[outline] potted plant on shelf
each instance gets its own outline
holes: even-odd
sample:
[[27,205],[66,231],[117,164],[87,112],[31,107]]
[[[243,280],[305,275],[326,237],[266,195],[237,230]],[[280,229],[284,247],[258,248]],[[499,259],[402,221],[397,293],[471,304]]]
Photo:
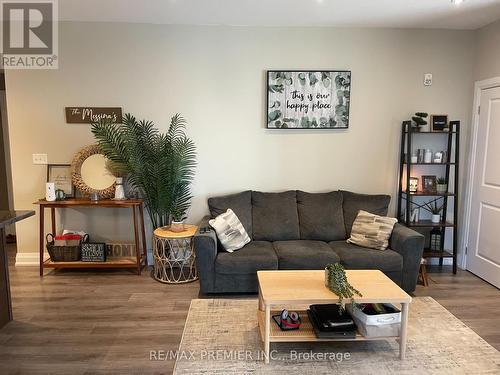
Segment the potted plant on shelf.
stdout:
[[184,211],[178,209],[174,209],[172,212],[172,221],[170,225],[170,230],[173,232],[180,232],[184,231],[184,221],[186,218]]
[[438,178],[437,179],[436,190],[438,193],[443,194],[447,193],[447,185],[446,180],[444,177],[440,177]]
[[432,215],[431,222],[434,223],[440,223],[441,221],[441,213],[443,206],[444,205],[438,205],[437,201],[432,201],[434,202],[426,203],[425,205]]
[[428,116],[428,113],[422,112],[417,112],[412,118],[413,121],[418,131],[427,131],[429,130],[428,126],[428,122],[425,120]]
[[339,263],[329,264],[325,267],[325,286],[327,287],[334,293],[339,297],[339,313],[342,314],[344,310],[343,298],[350,298],[353,305],[355,304],[354,297],[354,293],[362,298],[362,294],[357,290],[348,282],[344,267]]
[[112,162],[115,170],[127,175],[130,184],[143,198],[154,229],[171,224],[173,212],[187,212],[192,198],[190,188],[194,175],[194,171],[196,164],[196,150],[193,141],[185,135],[186,120],[178,114],[172,117],[167,133],[161,133],[151,121],[143,120],[139,121],[130,114],[125,114],[121,123],[114,123],[109,119],[102,119],[98,122],[92,124],[92,131],[105,156]]

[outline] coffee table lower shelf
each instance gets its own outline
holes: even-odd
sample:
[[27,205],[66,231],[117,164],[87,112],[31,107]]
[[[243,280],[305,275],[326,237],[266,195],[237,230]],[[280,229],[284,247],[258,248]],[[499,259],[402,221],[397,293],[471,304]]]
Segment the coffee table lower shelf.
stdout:
[[[277,325],[272,318],[272,315],[280,314],[280,311],[272,311],[271,314],[269,342],[311,342],[346,341],[371,341],[395,339],[399,339],[399,336],[373,337],[366,337],[358,333],[354,338],[318,338],[315,333],[306,311],[298,311],[301,318],[301,324],[300,328],[296,330],[282,331]],[[258,322],[261,339],[264,343],[265,337],[265,312],[258,310]]]

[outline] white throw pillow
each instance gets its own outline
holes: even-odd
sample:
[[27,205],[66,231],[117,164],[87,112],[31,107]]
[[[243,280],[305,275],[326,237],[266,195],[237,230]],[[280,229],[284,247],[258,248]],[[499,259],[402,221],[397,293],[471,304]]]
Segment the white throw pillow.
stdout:
[[360,210],[353,224],[351,232],[351,237],[346,241],[355,244],[359,246],[381,250],[385,250],[389,244],[389,239],[392,233],[394,225],[398,222],[396,218],[386,217],[375,215],[365,211]]
[[214,229],[222,245],[226,251],[231,252],[240,249],[251,240],[241,222],[235,213],[229,208],[225,213],[218,215],[215,219],[211,219],[209,223]]

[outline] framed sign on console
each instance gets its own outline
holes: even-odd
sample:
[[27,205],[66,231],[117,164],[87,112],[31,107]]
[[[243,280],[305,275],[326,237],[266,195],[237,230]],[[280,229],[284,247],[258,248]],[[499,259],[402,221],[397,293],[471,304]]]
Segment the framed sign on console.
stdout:
[[349,125],[349,116],[351,81],[351,71],[267,71],[267,128],[272,129],[347,129]]

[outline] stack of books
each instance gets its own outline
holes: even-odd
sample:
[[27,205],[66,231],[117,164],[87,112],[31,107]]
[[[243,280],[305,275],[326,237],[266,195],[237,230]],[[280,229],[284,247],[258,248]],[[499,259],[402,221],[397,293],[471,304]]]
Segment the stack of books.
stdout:
[[340,314],[338,304],[318,304],[314,305],[311,305],[307,311],[309,318],[314,329],[315,333],[318,338],[354,338],[356,335],[356,326],[350,315],[344,311]]

